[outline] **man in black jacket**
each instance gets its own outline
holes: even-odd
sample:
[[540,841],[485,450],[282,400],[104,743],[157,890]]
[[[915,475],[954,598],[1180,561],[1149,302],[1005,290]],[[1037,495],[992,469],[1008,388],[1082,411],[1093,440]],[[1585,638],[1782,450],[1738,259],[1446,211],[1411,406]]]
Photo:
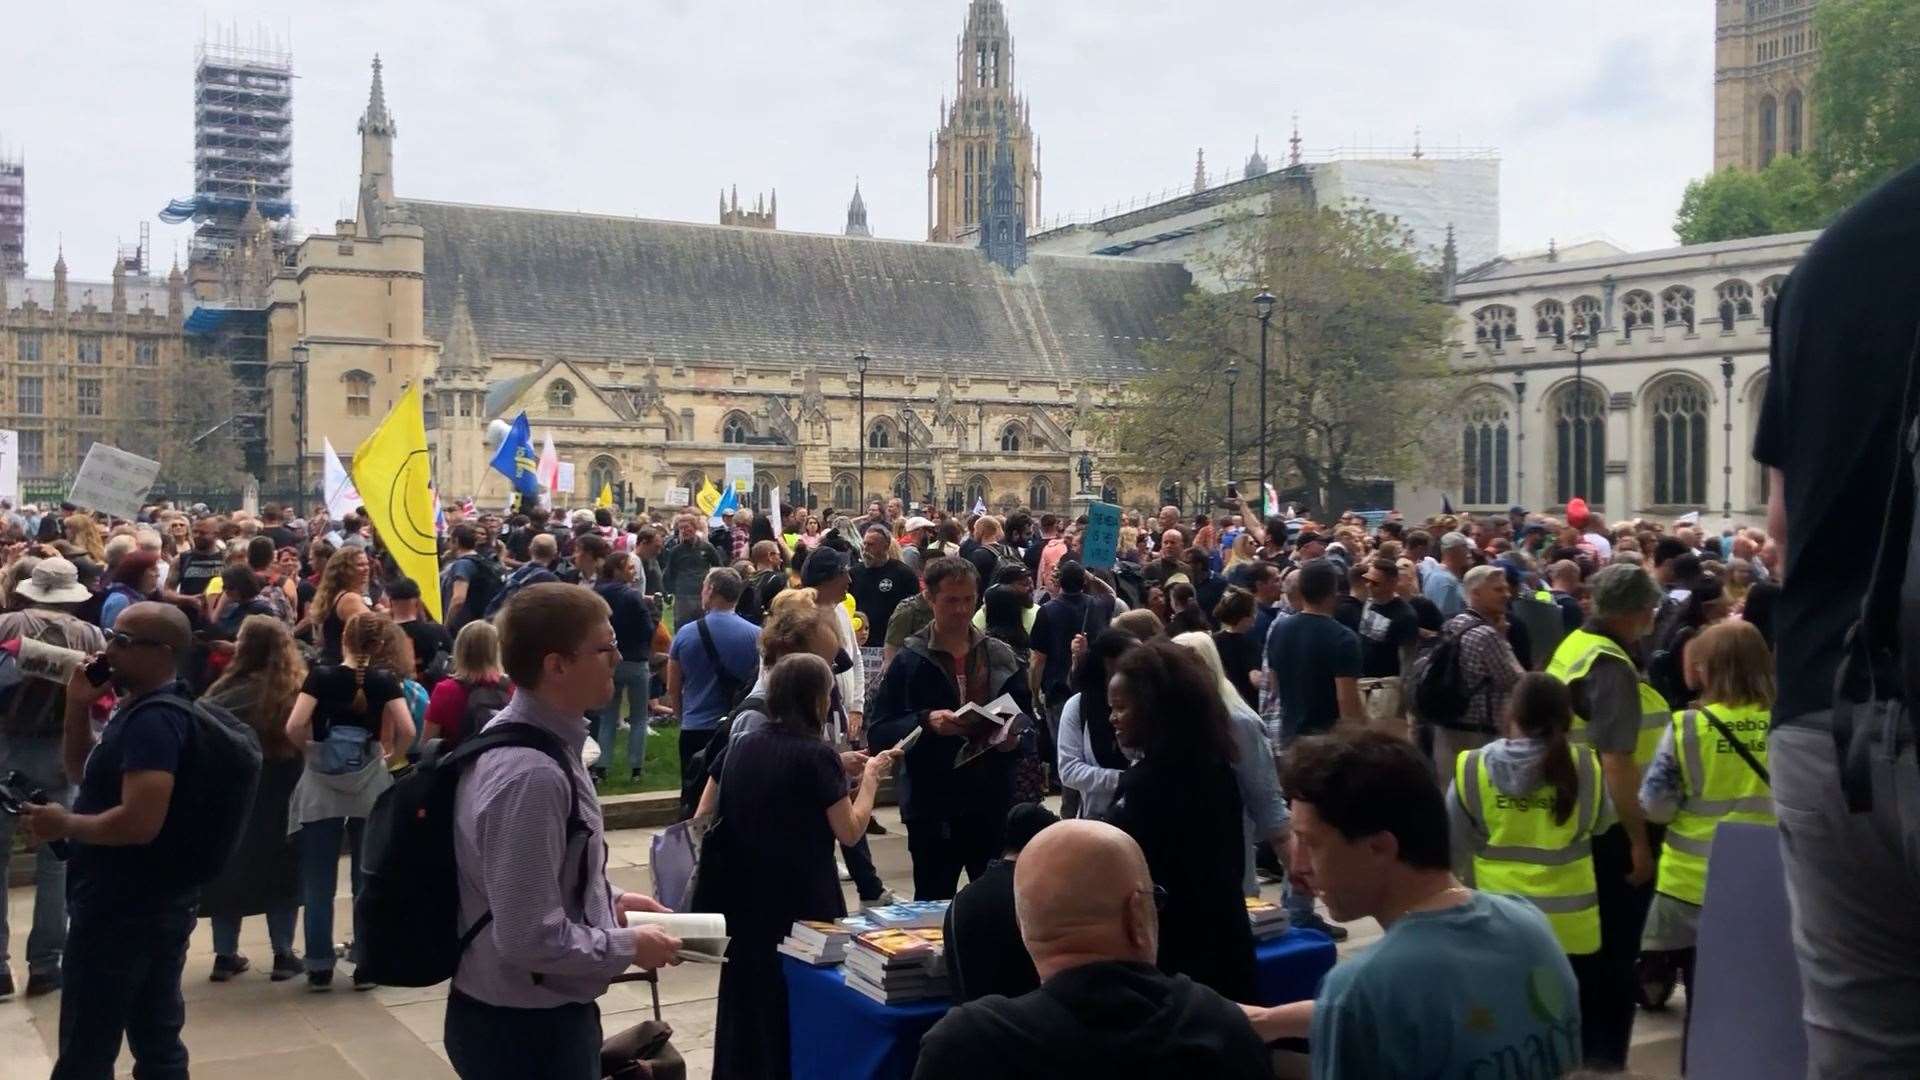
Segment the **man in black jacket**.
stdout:
[[[1057,739],[1061,713],[1073,693],[1071,682],[1071,644],[1076,636],[1085,635],[1089,641],[1107,626],[1116,610],[1116,602],[1108,596],[1091,596],[1086,593],[1087,573],[1081,565],[1072,559],[1063,559],[1056,571],[1061,593],[1040,607],[1030,632],[1030,663],[1027,682],[1037,704],[1044,710],[1045,724],[1042,734],[1041,757],[1051,776],[1057,780],[1058,768]],[[1063,794],[1062,813],[1069,817],[1077,816],[1078,793],[1068,788]]]
[[1223,1080],[1267,1080],[1273,1075],[1269,1053],[1240,1007],[1183,975],[1167,976],[1154,968],[1158,947],[1157,891],[1140,848],[1127,834],[1100,821],[1061,821],[1041,832],[1024,850],[1014,869],[1014,895],[1021,932],[1042,984],[1038,989],[1014,998],[991,996],[957,1006],[923,1038],[914,1080],[995,1080],[1199,1076]]
[[1004,820],[1011,804],[1013,772],[1021,750],[1031,744],[1031,732],[956,768],[955,759],[976,727],[954,713],[964,703],[987,704],[1008,693],[1029,716],[1033,710],[1021,667],[1012,649],[971,626],[977,588],[973,565],[954,556],[934,560],[926,569],[924,588],[934,613],[934,622],[908,640],[888,665],[867,724],[872,754],[894,747],[916,729],[924,730],[906,755],[899,803],[914,866],[916,899],[952,899],[963,867],[974,881],[1001,851]]

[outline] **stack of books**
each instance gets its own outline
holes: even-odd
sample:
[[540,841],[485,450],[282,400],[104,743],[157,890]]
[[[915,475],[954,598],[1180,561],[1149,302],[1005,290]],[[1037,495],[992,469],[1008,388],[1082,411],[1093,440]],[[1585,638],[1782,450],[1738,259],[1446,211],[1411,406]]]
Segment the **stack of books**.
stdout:
[[902,901],[890,904],[866,906],[862,914],[883,929],[941,929],[951,901]]
[[1266,941],[1285,935],[1290,928],[1290,919],[1285,909],[1274,903],[1255,897],[1247,897],[1245,903],[1255,941]]
[[853,916],[832,921],[795,921],[787,937],[777,948],[779,952],[813,966],[829,966],[844,962],[850,942],[855,935],[885,928],[863,916]]
[[944,998],[950,993],[944,962],[942,933],[939,929],[877,930],[855,936],[847,950],[843,975],[847,986],[884,1005]]

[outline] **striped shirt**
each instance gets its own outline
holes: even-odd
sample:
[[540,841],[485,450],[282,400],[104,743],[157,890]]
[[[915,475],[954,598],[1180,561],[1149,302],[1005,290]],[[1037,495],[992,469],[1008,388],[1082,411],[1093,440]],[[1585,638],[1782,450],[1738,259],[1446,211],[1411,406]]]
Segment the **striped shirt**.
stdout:
[[[486,726],[527,722],[559,736],[572,752],[570,783],[546,754],[534,748],[504,747],[482,755],[459,781],[455,803],[455,847],[459,884],[459,925],[465,931],[490,909],[494,921],[469,945],[453,981],[455,989],[480,1001],[500,1007],[543,1008],[594,1000],[604,993],[611,979],[632,965],[635,930],[622,927],[615,903],[622,892],[605,879],[606,851],[602,814],[580,754],[587,732],[583,716],[554,713],[531,692],[520,692]],[[585,837],[567,838],[568,802],[589,830]],[[583,860],[589,883],[582,897]]]

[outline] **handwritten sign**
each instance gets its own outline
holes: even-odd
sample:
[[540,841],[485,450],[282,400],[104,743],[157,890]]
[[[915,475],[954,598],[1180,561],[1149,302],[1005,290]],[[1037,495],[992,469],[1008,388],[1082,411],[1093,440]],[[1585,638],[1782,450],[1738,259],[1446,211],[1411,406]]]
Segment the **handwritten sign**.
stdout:
[[1082,538],[1083,565],[1090,569],[1111,569],[1116,563],[1121,525],[1121,510],[1117,505],[1096,502],[1088,507],[1088,524]]
[[692,504],[691,488],[670,486],[665,489],[663,502],[670,507],[684,507]]
[[18,439],[17,432],[9,430],[0,430],[0,495],[13,500],[17,506],[20,497],[19,484]]
[[576,476],[574,463],[568,462],[559,462],[558,467],[556,488],[558,492],[570,494],[574,493]]
[[754,487],[754,462],[752,456],[730,456],[725,459],[725,483],[743,495],[751,494]]
[[160,463],[95,441],[90,447],[72,487],[67,501],[77,506],[129,519],[137,515],[160,469]]

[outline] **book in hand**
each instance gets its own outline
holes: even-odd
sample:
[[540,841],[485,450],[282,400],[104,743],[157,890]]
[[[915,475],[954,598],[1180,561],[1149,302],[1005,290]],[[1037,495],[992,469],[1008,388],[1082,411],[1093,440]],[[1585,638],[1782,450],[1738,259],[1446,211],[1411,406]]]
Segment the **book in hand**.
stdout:
[[986,753],[998,751],[1015,741],[1033,725],[1031,720],[1009,694],[1004,694],[984,707],[970,702],[955,711],[956,717],[970,728],[967,742],[956,753],[955,768],[965,766]]
[[725,916],[717,913],[629,912],[626,924],[631,927],[656,926],[681,939],[682,947],[676,955],[683,962],[718,964],[725,962],[725,955],[730,939],[727,932]]
[[863,910],[862,917],[874,924],[874,929],[937,929],[943,927],[950,901],[901,901],[892,904],[882,905],[870,905]]

